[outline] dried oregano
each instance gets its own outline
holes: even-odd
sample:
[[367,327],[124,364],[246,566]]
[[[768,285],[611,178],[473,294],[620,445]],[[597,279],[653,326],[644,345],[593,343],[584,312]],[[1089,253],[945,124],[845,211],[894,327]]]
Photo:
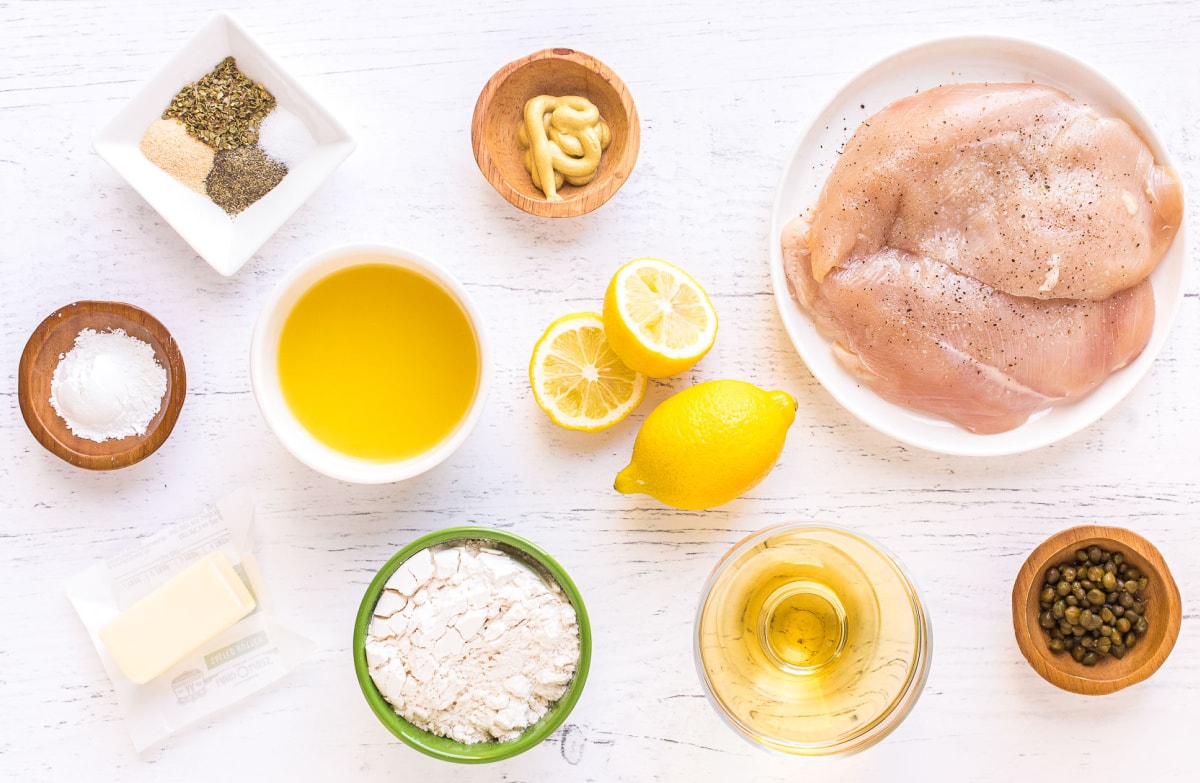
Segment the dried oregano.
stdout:
[[256,144],[262,119],[275,108],[276,100],[263,86],[252,81],[239,70],[233,57],[227,57],[216,66],[213,71],[180,90],[163,114],[163,119],[175,118],[182,122],[190,135],[217,150],[227,150]]

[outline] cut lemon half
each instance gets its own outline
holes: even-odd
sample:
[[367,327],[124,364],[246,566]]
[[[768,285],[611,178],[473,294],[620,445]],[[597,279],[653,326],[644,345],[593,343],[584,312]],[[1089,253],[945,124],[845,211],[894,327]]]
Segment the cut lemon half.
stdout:
[[697,281],[681,269],[660,259],[640,258],[627,263],[616,272],[606,292],[603,310],[604,325],[612,348],[628,366],[650,377],[661,378],[684,372],[696,364],[713,346],[717,329],[717,316],[709,297]]
[[562,316],[549,326],[535,345],[529,368],[530,382],[536,402],[556,424],[568,429],[586,431],[603,430],[624,419],[642,401],[648,381],[644,375],[629,368],[609,346],[601,316],[590,311]]

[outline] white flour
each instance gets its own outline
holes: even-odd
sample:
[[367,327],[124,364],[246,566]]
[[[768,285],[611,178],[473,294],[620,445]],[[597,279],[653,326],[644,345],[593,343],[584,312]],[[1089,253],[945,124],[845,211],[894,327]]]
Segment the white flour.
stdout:
[[158,362],[150,345],[120,329],[102,332],[84,328],[77,336],[71,350],[61,356],[52,376],[50,404],[76,436],[97,442],[145,434],[147,427],[158,412],[167,387],[166,372]]
[[557,584],[549,584],[521,561],[486,546],[484,541],[424,550],[409,558],[390,578],[374,612],[365,648],[369,669],[376,686],[401,717],[430,732],[465,743],[513,740],[542,716],[564,694],[580,660],[580,639],[575,611]]

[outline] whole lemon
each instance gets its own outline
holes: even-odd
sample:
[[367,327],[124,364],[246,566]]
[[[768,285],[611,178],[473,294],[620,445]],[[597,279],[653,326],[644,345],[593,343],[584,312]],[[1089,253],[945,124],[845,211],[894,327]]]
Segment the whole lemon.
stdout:
[[759,483],[773,469],[783,448],[787,431],[795,419],[796,400],[784,391],[766,391],[744,381],[718,380],[705,382],[679,392],[665,400],[647,416],[637,435],[630,464],[617,475],[613,488],[624,494],[645,493],[674,508],[693,510],[712,508],[736,499]]

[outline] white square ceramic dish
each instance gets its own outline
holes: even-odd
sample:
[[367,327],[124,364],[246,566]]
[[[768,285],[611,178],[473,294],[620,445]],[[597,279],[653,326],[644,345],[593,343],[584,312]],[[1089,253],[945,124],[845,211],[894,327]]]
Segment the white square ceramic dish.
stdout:
[[[132,98],[95,139],[94,148],[218,273],[228,276],[236,272],[303,203],[357,146],[343,126],[305,89],[230,15],[221,11],[214,17]],[[232,219],[220,207],[186,187],[145,157],[138,145],[148,126],[158,119],[180,89],[208,73],[227,56],[235,57],[239,70],[274,94],[278,104],[301,120],[316,143],[310,154],[293,163],[278,186]]]

